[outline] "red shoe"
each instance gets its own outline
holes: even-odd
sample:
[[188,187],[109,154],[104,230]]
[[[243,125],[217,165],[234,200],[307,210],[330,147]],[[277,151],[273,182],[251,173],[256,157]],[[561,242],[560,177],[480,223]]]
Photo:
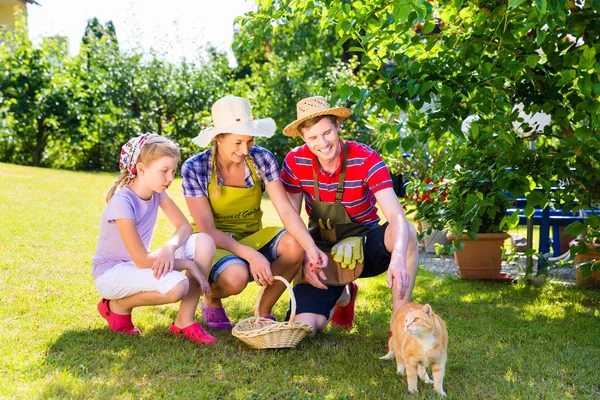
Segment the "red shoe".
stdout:
[[188,339],[194,342],[198,343],[209,344],[213,344],[217,342],[217,339],[206,332],[199,323],[196,322],[182,329],[177,327],[172,323],[168,330],[176,335],[182,334]]
[[352,326],[354,318],[354,306],[358,291],[358,286],[356,282],[352,282],[351,298],[349,302],[346,306],[342,306],[336,305],[331,320],[332,326],[337,326],[343,328],[349,328]]
[[109,327],[112,331],[124,334],[131,335],[138,335],[142,332],[138,328],[133,325],[132,321],[131,314],[126,315],[122,314],[118,314],[111,311],[109,307],[109,300],[103,298],[98,304],[97,307],[100,314],[108,323]]

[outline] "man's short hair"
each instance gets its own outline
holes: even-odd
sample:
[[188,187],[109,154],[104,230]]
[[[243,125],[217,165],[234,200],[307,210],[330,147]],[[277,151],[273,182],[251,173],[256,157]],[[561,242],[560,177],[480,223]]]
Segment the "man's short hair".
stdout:
[[298,132],[300,132],[302,136],[303,134],[303,130],[305,129],[309,129],[313,126],[320,122],[321,120],[325,118],[329,118],[332,123],[336,124],[338,123],[338,119],[336,116],[332,115],[320,115],[313,118],[307,120],[298,125]]

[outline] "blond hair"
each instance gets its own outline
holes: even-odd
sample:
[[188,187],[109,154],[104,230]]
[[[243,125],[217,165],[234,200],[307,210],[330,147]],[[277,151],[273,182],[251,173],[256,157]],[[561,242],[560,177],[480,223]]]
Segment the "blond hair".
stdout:
[[[151,134],[144,143],[141,149],[140,154],[136,163],[141,163],[148,166],[157,160],[163,157],[180,157],[180,153],[178,144],[171,140],[157,134]],[[129,171],[127,169],[123,169],[114,184],[104,197],[107,203],[120,188],[127,185],[129,175]]]
[[[212,150],[211,169],[211,180],[214,179],[215,181],[215,185],[211,194],[209,195],[214,199],[220,198],[220,191],[218,181],[218,163],[216,162],[218,150],[217,142],[215,139]],[[249,167],[254,170],[261,179],[266,183],[266,175],[259,169],[249,153],[245,156],[245,160]],[[225,134],[220,134],[216,136],[221,136]],[[257,182],[254,183],[257,184]]]

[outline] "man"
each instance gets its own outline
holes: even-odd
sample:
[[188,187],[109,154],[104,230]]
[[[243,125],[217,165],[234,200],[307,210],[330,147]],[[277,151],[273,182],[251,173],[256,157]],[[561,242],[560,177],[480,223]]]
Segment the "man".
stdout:
[[[297,120],[289,124],[282,132],[288,137],[301,136],[305,144],[292,150],[285,158],[281,178],[290,200],[299,213],[303,197],[309,219],[310,231],[318,246],[328,252],[333,246],[333,253],[352,258],[352,263],[345,260],[341,263],[330,262],[324,270],[309,264],[303,267],[317,272],[320,280],[315,282],[314,275],[296,280],[294,291],[297,303],[296,321],[308,324],[314,327],[313,335],[324,329],[331,318],[333,326],[351,327],[354,319],[354,305],[359,286],[353,281],[359,276],[346,273],[362,269],[361,277],[375,276],[387,271],[388,287],[392,288],[393,312],[410,301],[418,267],[418,254],[416,230],[406,219],[402,208],[394,191],[389,171],[378,154],[366,145],[355,142],[341,140],[338,134],[341,122],[351,115],[351,110],[344,108],[331,108],[325,98],[318,96],[304,99],[297,103]],[[381,209],[388,222],[380,226],[376,203]]]

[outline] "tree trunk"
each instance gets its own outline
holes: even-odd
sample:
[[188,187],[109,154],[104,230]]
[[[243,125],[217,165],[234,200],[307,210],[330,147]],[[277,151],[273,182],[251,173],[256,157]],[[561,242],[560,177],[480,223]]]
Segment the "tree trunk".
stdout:
[[34,157],[33,162],[34,166],[39,167],[41,164],[41,160],[42,154],[45,148],[45,140],[46,142],[44,123],[46,118],[42,118],[38,120],[37,126],[36,143],[34,153]]

